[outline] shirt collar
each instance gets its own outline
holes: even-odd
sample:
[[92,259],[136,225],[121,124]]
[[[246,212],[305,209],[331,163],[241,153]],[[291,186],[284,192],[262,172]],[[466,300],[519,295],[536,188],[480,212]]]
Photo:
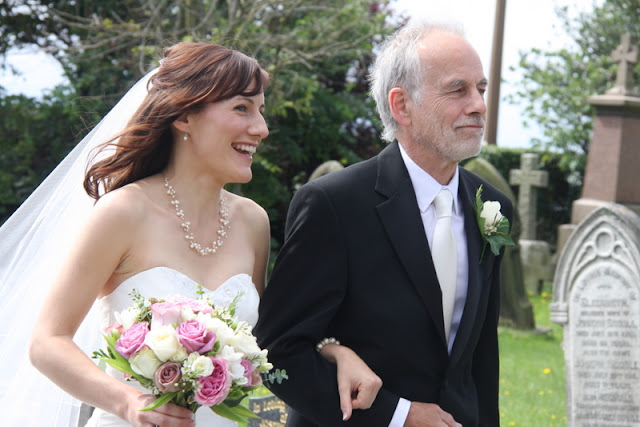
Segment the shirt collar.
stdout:
[[402,158],[406,167],[413,185],[419,209],[423,214],[432,203],[436,196],[442,189],[446,188],[450,190],[454,196],[453,199],[453,211],[455,215],[459,212],[458,199],[459,173],[458,167],[456,169],[455,174],[447,185],[443,185],[439,183],[428,173],[415,163],[405,151],[401,144],[398,144]]

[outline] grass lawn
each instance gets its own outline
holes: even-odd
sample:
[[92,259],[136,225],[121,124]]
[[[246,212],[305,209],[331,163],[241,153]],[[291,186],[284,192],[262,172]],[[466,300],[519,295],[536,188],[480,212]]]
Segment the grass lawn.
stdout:
[[549,305],[551,301],[550,287],[545,287],[545,291],[538,295],[529,295],[534,310],[536,326],[551,329],[547,332],[522,331],[504,327],[499,328],[500,358],[500,404],[501,426],[543,427],[552,426],[566,426],[564,357],[562,347],[562,328],[549,320]]

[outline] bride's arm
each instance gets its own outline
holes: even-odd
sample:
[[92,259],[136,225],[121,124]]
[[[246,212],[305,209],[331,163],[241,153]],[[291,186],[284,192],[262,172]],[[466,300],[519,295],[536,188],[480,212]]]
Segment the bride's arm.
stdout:
[[331,362],[336,363],[337,367],[338,390],[340,397],[340,404],[343,415],[343,419],[347,420],[351,417],[352,409],[368,409],[374,401],[382,385],[382,381],[356,353],[348,347],[341,345],[330,343],[324,345],[320,351],[321,355]]
[[92,362],[71,339],[99,294],[120,263],[125,258],[130,246],[135,239],[139,204],[127,197],[119,197],[111,193],[102,198],[95,206],[77,241],[69,252],[68,256],[45,301],[32,333],[29,353],[32,364],[66,392],[87,403],[110,412],[136,426],[164,425],[193,426],[192,412],[174,405],[165,405],[155,411],[144,412],[138,411],[155,399],[151,396],[144,394],[124,383],[107,375]]

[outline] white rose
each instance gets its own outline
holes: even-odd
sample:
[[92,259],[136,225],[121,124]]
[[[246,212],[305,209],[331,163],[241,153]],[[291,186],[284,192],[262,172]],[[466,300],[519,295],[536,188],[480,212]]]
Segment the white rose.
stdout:
[[181,345],[180,345],[177,351],[170,357],[170,361],[175,362],[181,362],[185,360],[188,356],[189,355],[185,347]]
[[[242,357],[242,353],[238,353],[232,347],[228,346],[224,346],[220,352],[219,356],[226,360],[228,364],[228,369],[230,373],[232,380],[236,381],[241,378],[244,378],[244,368],[241,363]],[[243,383],[246,383],[246,377],[245,380]]]
[[210,357],[203,356],[196,352],[192,352],[188,357],[184,364],[186,372],[196,377],[204,377],[208,376],[212,374],[214,369],[213,363]]
[[181,318],[182,322],[184,322],[196,319],[197,317],[192,308],[184,304],[181,308]]
[[497,226],[504,216],[500,213],[501,205],[500,203],[496,201],[488,201],[483,203],[483,207],[480,215],[485,221],[485,234],[490,235],[497,231]]
[[133,324],[137,322],[137,319],[141,311],[136,307],[130,307],[120,312],[115,312],[114,316],[117,322],[122,325],[125,330],[130,328]]
[[129,364],[134,372],[149,379],[153,379],[156,371],[162,363],[156,356],[152,350],[146,347],[145,347],[129,359]]
[[203,323],[208,331],[213,331],[216,335],[216,339],[222,346],[227,345],[234,335],[235,333],[233,329],[229,327],[226,323],[219,319],[208,314],[198,313],[197,320]]
[[245,354],[248,358],[252,358],[256,355],[261,351],[257,343],[256,339],[253,335],[240,331],[233,335],[229,341],[229,345],[233,346],[235,350]]
[[175,332],[175,329],[170,325],[166,325],[164,326],[160,326],[150,331],[145,337],[145,344],[153,350],[157,357],[159,359],[163,362],[169,361],[179,350],[182,347]]

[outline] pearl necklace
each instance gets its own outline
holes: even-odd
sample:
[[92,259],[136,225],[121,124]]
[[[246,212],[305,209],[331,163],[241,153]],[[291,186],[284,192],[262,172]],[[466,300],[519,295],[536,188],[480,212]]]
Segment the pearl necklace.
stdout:
[[218,235],[217,240],[212,241],[212,247],[208,247],[202,248],[200,244],[195,241],[194,235],[190,228],[190,222],[185,221],[183,210],[180,207],[180,201],[175,197],[176,193],[174,189],[169,183],[168,179],[164,176],[164,185],[167,190],[166,192],[171,199],[171,203],[174,207],[176,211],[176,215],[182,220],[181,227],[186,234],[185,237],[189,242],[189,247],[198,253],[203,256],[213,254],[221,247],[227,234],[226,229],[230,228],[229,213],[226,203],[226,200],[221,190],[219,201],[220,204],[219,215],[220,228],[217,232]]

